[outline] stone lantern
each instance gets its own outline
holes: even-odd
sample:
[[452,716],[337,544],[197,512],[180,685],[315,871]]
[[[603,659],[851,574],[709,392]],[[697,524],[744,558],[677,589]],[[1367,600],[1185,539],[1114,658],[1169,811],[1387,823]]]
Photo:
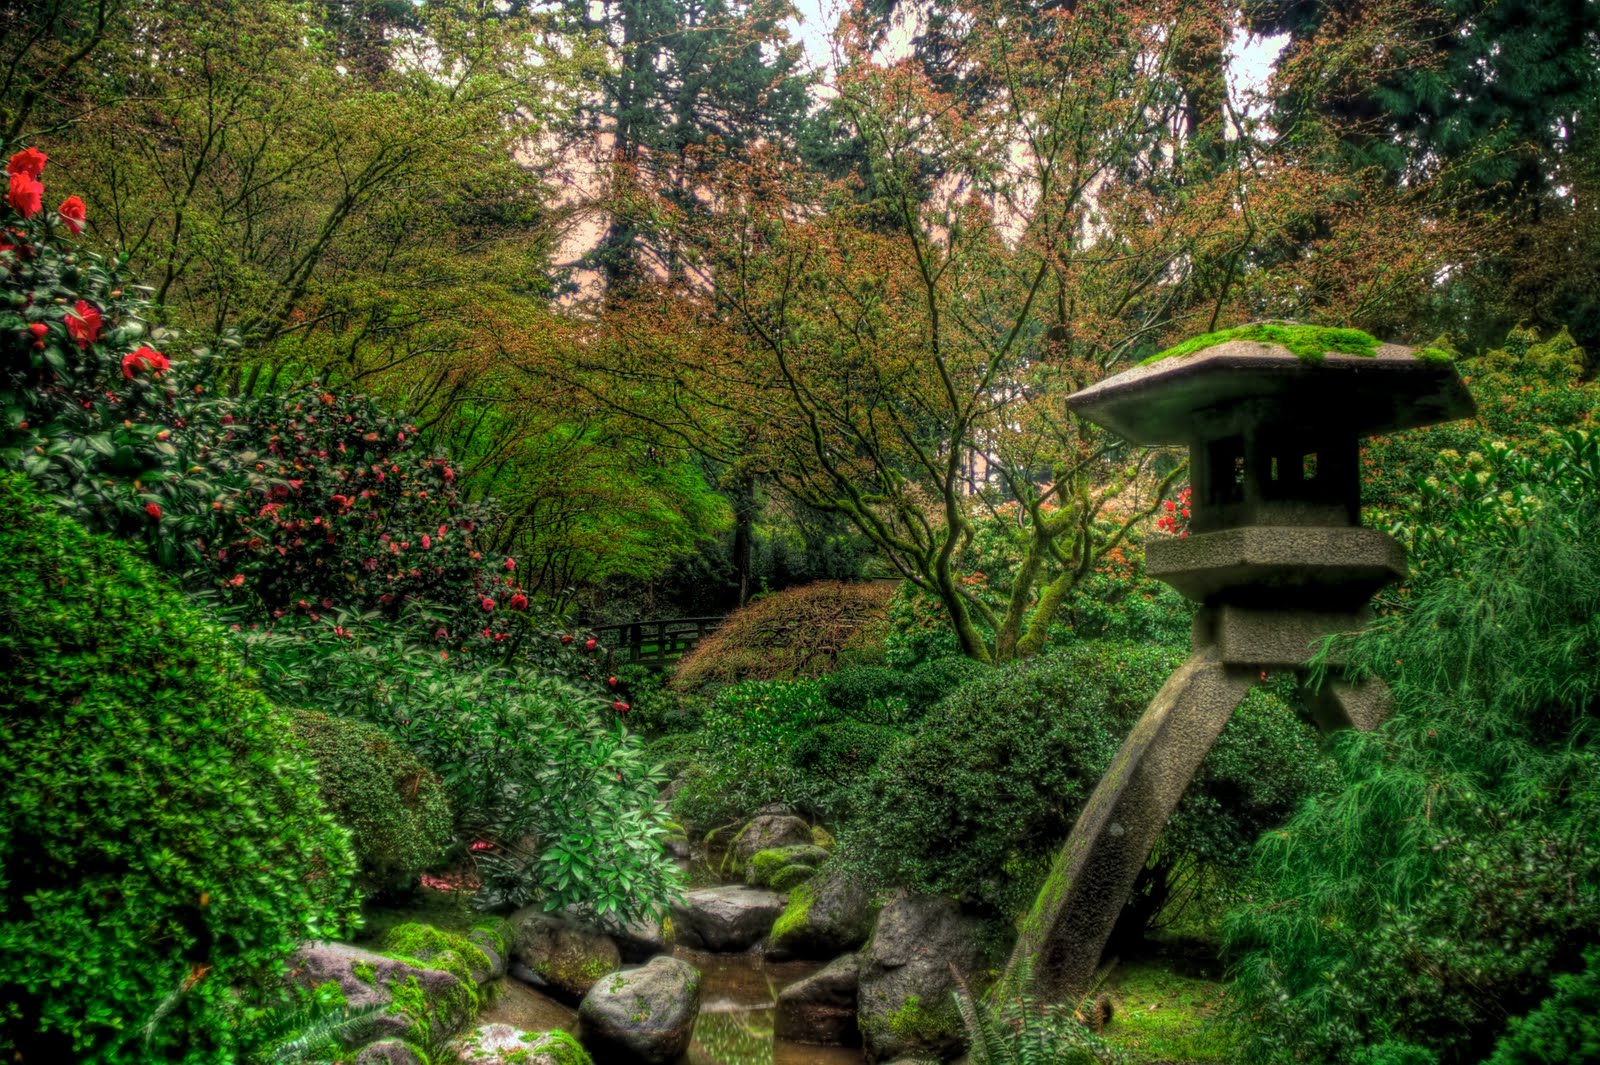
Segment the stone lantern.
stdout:
[[1007,978],[1016,980],[1026,959],[1036,989],[1060,1001],[1087,992],[1111,930],[1162,828],[1238,703],[1268,669],[1294,669],[1300,677],[1303,708],[1320,729],[1374,729],[1388,712],[1387,692],[1377,680],[1353,685],[1338,675],[1337,661],[1317,690],[1306,684],[1304,665],[1324,637],[1363,626],[1372,594],[1406,573],[1403,551],[1389,535],[1360,525],[1360,438],[1470,416],[1475,405],[1449,360],[1399,345],[1380,345],[1370,356],[1328,352],[1310,359],[1276,343],[1237,339],[1138,366],[1074,394],[1067,402],[1077,414],[1141,445],[1187,445],[1192,485],[1190,535],[1160,539],[1147,545],[1147,572],[1200,604],[1192,631],[1192,654],[1154,697],[1085,806],[1021,932]]

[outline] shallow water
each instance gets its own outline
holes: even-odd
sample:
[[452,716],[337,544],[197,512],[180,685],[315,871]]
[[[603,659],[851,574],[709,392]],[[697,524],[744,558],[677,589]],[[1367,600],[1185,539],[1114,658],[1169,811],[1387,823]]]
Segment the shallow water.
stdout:
[[702,976],[702,1007],[688,1055],[688,1065],[859,1065],[864,1060],[859,1049],[815,1046],[776,1040],[773,1032],[776,996],[783,988],[821,969],[822,962],[768,962],[760,954],[718,955],[679,948],[674,954],[700,969]]
[[[784,987],[821,969],[821,962],[766,962],[759,954],[719,955],[680,949],[674,954],[700,969],[702,976],[702,1007],[685,1065],[861,1065],[863,1058],[859,1049],[813,1046],[777,1041],[773,1034],[776,995]],[[509,977],[495,1003],[481,1014],[479,1023],[505,1023],[526,1031],[560,1030],[577,1031],[576,1011]]]

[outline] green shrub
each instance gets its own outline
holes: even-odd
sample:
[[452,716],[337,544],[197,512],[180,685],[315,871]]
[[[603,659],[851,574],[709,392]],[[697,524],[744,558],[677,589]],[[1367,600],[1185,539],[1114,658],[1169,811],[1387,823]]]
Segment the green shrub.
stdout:
[[302,939],[339,935],[353,898],[348,881],[355,865],[347,839],[322,807],[310,766],[289,734],[289,720],[253,689],[229,642],[124,548],[90,536],[43,502],[18,477],[0,474],[0,676],[0,909],[0,1048],[27,1061],[229,1061],[249,1035],[230,1022],[236,1010],[276,983],[282,962]]
[[798,777],[790,801],[836,825],[853,814],[853,798],[860,785],[888,752],[904,738],[905,733],[894,727],[847,719],[820,725],[798,739],[790,750],[789,760]]
[[909,671],[904,680],[904,695],[914,717],[921,718],[930,709],[964,684],[989,674],[991,668],[966,657],[941,657],[920,663]]
[[[1131,644],[1080,643],[1032,662],[994,671],[957,690],[875,766],[862,788],[856,817],[841,836],[845,864],[874,883],[950,895],[1008,917],[1027,904],[1087,797],[1144,707],[1184,656],[1175,650]],[[1316,785],[1320,766],[1315,735],[1283,704],[1261,690],[1246,698],[1214,748],[1173,821],[1157,875],[1168,880],[1185,864],[1236,862],[1257,833],[1287,817],[1297,798]],[[1164,901],[1165,886],[1146,883],[1140,894]]]
[[797,744],[819,725],[838,717],[822,698],[814,681],[750,681],[723,688],[712,700],[698,732],[669,747],[683,768],[684,786],[673,799],[673,809],[679,821],[701,831],[748,815],[763,805],[778,801],[795,802],[805,784],[791,757]]
[[[1568,480],[1591,477],[1585,464],[1541,464],[1518,472],[1534,496],[1568,499],[1480,536],[1478,551],[1437,567],[1400,610],[1355,639],[1347,649],[1357,670],[1382,673],[1394,692],[1398,711],[1378,733],[1342,737],[1336,748],[1342,786],[1263,839],[1256,858],[1255,900],[1233,913],[1224,925],[1235,977],[1228,996],[1246,1056],[1255,1061],[1365,1062],[1354,1049],[1379,1042],[1426,1051],[1445,1064],[1477,1062],[1492,1052],[1507,1023],[1548,998],[1556,975],[1578,969],[1584,948],[1600,942],[1600,749],[1595,744],[1600,652],[1600,506]],[[1457,526],[1479,520],[1471,504],[1443,521]]]
[[1551,995],[1535,1010],[1526,1016],[1512,1021],[1492,1056],[1484,1065],[1592,1065],[1600,1061],[1600,949],[1590,949],[1584,956],[1585,967],[1581,973],[1560,975],[1553,982]]
[[451,837],[452,817],[447,795],[437,776],[385,731],[368,724],[308,710],[294,713],[294,732],[305,744],[316,768],[322,801],[340,824],[350,831],[359,866],[359,884],[370,893],[415,886],[417,875],[438,860]]
[[665,779],[605,699],[581,692],[540,671],[480,664],[461,669],[434,650],[413,645],[402,631],[373,622],[358,636],[340,636],[319,629],[298,635],[244,631],[241,641],[265,691],[281,704],[310,706],[382,727],[443,779],[454,811],[457,842],[473,848],[484,906],[541,901],[555,908],[572,905],[633,918],[662,910],[678,884],[676,871],[662,850],[667,815],[656,797]]
[[905,698],[907,685],[907,673],[880,666],[847,666],[820,679],[818,683],[819,694],[832,706],[848,714],[856,714],[866,709],[871,703]]

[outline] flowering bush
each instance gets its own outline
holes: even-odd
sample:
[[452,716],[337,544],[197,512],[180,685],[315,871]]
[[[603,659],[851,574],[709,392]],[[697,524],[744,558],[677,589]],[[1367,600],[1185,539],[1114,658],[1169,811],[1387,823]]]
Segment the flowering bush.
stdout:
[[1176,500],[1166,500],[1163,504],[1164,513],[1157,516],[1156,527],[1161,532],[1181,537],[1187,537],[1190,533],[1190,519],[1192,496],[1192,487],[1186,484],[1179,492]]
[[51,215],[40,208],[46,155],[31,147],[13,155],[9,163],[8,218],[0,235],[0,467],[22,470],[84,525],[122,537],[146,540],[163,564],[176,564],[187,551],[205,501],[225,495],[216,469],[184,460],[185,439],[200,415],[218,403],[205,382],[208,351],[177,365],[163,351],[174,339],[151,325],[151,307],[121,275],[122,264],[77,251],[60,239],[62,227],[75,236],[84,222],[83,201],[71,196]]

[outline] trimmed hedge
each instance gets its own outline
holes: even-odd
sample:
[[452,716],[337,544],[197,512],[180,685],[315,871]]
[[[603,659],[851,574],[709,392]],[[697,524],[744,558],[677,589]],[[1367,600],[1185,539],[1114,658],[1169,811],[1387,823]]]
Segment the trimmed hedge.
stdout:
[[0,677],[0,970],[0,1053],[33,1062],[211,1062],[236,1059],[249,1032],[236,1022],[240,1010],[277,989],[283,959],[304,939],[336,936],[351,913],[353,859],[348,840],[322,807],[311,768],[289,734],[289,719],[254,690],[225,637],[124,547],[86,534],[13,475],[0,475]]
[[369,893],[414,887],[418,874],[436,862],[450,841],[453,819],[447,795],[439,778],[383,730],[366,723],[309,710],[294,713],[294,733],[305,743],[316,767],[322,801],[340,824],[350,831],[359,866],[358,884]]

